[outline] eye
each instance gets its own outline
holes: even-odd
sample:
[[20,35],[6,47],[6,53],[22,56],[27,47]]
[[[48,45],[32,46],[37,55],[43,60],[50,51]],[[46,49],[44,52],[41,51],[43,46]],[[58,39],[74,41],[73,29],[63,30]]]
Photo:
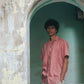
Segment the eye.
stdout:
[[49,27],[46,29],[50,29],[50,27]]
[[51,28],[54,29],[54,27]]
[[55,29],[54,25],[53,27],[52,25],[52,29]]

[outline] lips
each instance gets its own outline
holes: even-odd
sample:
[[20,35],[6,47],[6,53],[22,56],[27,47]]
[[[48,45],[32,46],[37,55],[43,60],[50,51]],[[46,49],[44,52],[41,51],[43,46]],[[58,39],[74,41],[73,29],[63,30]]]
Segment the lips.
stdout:
[[48,32],[51,33],[53,32]]

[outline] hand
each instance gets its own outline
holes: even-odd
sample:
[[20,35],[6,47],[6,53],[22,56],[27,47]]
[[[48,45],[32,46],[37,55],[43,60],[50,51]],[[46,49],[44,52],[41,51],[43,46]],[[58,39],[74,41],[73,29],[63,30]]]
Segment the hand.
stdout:
[[48,76],[44,76],[42,73],[42,79],[48,78],[46,77]]
[[61,73],[60,78],[61,83],[63,83],[64,77]]

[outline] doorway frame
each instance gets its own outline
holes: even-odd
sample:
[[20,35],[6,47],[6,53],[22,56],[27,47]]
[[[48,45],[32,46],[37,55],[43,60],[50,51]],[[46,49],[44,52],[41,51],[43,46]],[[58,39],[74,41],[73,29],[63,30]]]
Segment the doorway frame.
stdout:
[[[40,8],[44,7],[45,6],[53,3],[62,2],[69,4],[71,4],[79,8],[83,11],[84,11],[84,5],[83,7],[84,3],[83,4],[79,2],[77,1],[79,0],[72,0],[74,1],[66,0],[68,1],[64,0],[51,0],[53,1],[45,0],[47,1],[42,0],[38,0],[35,2],[30,2],[31,4],[30,8],[31,9],[27,8],[28,11],[26,19],[26,34],[25,39],[26,37],[25,43],[26,47],[25,45],[25,54],[26,52],[25,56],[26,54],[28,64],[27,65],[27,77],[28,81],[27,79],[27,84],[30,84],[30,26],[31,20],[37,11],[41,9]],[[32,0],[30,0],[30,1],[31,1]]]

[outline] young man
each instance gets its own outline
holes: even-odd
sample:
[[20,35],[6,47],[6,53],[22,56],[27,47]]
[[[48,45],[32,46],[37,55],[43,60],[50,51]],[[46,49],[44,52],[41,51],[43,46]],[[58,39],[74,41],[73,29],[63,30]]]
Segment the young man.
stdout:
[[59,27],[59,24],[56,20],[50,19],[48,20],[47,20],[45,24],[45,28],[50,37],[50,40],[43,45],[40,57],[41,58],[43,63],[42,66],[42,83],[45,84],[59,84],[59,83],[63,84],[63,82],[67,73],[68,66],[69,50],[69,46],[66,40],[65,40],[61,38],[56,35],[58,31]]

